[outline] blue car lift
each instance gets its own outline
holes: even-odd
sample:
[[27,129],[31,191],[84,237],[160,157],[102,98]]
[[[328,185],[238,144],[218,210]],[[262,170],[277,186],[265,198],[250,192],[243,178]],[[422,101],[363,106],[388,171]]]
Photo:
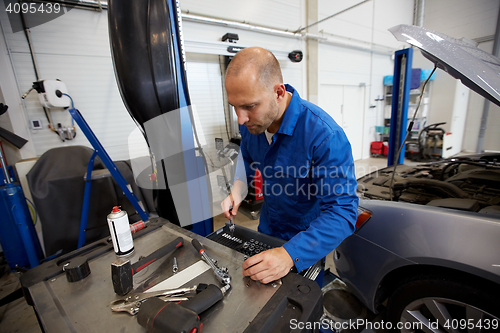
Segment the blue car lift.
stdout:
[[193,129],[193,120],[188,109],[190,104],[188,100],[185,73],[183,69],[181,49],[180,41],[178,20],[181,20],[175,15],[178,9],[175,1],[167,1],[170,17],[170,21],[173,27],[172,32],[173,37],[174,67],[179,79],[177,86],[178,91],[181,122],[182,144],[186,178],[196,180],[187,182],[187,187],[189,198],[191,217],[191,223],[192,227],[191,231],[202,236],[206,236],[213,232],[213,224],[210,206],[211,202],[208,195],[209,191],[206,180],[207,175],[205,169],[205,163],[202,156],[196,156]]
[[410,89],[412,62],[413,49],[410,48],[401,50],[395,52],[395,58],[393,82],[393,93],[390,129],[388,159],[388,166],[404,163],[405,148],[404,145],[398,157],[396,155],[406,136],[408,117],[408,109],[410,94]]
[[91,175],[93,170],[95,158],[98,154],[104,164],[131,203],[143,220],[145,222],[149,220],[149,214],[142,208],[136,195],[128,188],[128,184],[95,135],[81,114],[74,106],[72,98],[66,94],[62,94],[70,98],[71,102],[71,106],[68,111],[71,115],[94,148],[94,152],[91,157],[88,164],[86,179],[84,199],[82,210],[78,243],[78,248],[80,248],[84,245],[86,236],[86,231],[88,219],[88,214],[90,202],[91,185],[92,181]]

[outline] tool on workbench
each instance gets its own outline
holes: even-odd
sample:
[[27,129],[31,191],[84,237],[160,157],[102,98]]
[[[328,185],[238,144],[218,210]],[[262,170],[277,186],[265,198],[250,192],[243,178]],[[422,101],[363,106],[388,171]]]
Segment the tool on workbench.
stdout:
[[229,226],[228,227],[232,237],[233,235],[234,237],[235,225],[234,220],[234,216],[232,214],[232,207],[230,210],[229,208],[230,220],[231,221],[224,223]]
[[167,254],[179,247],[183,245],[183,237],[178,237],[173,241],[133,264],[130,263],[130,260],[121,258],[115,261],[111,265],[113,287],[116,294],[123,296],[133,289],[133,275]]
[[178,269],[177,260],[175,256],[173,259],[173,272],[174,274],[177,273]]
[[133,224],[130,224],[130,229],[132,234],[141,230],[145,228],[146,227],[146,223],[143,221],[139,221]]
[[122,311],[127,312],[132,315],[136,315],[143,302],[150,298],[160,297],[164,302],[175,302],[186,301],[188,300],[187,296],[199,293],[207,288],[207,284],[198,284],[200,285],[191,287],[167,290],[163,290],[155,292],[136,293],[130,295],[125,298],[113,301],[110,305],[111,310],[115,312],[120,312]]
[[223,284],[225,285],[229,285],[231,281],[231,277],[228,273],[228,269],[225,267],[221,267],[219,268],[216,260],[214,260],[208,256],[199,241],[193,238],[192,243],[192,244],[195,248],[201,255],[203,260],[205,260],[207,264],[211,267],[215,274],[217,279]]
[[173,303],[166,304],[156,297],[147,299],[140,307],[137,318],[139,324],[147,329],[148,333],[167,333],[190,332],[200,332],[202,325],[199,315],[206,310],[222,299],[230,288],[230,284],[220,288],[210,283],[206,289],[187,301],[183,301],[177,304]]

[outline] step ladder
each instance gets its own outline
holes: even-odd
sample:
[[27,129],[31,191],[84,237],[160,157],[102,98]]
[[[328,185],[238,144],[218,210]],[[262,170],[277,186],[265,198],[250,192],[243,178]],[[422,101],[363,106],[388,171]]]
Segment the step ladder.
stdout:
[[[85,242],[90,202],[90,196],[92,183],[92,179],[109,176],[108,173],[113,177],[124,193],[144,222],[149,221],[149,214],[145,211],[136,195],[132,192],[123,176],[119,171],[116,166],[107,153],[79,111],[74,108],[73,101],[70,96],[66,94],[71,100],[71,108],[68,110],[71,115],[94,148],[94,152],[91,157],[88,164],[87,172],[84,178],[85,180],[85,191],[81,217],[78,244],[78,248],[81,248]],[[95,157],[98,155],[108,170],[103,170],[93,171]]]

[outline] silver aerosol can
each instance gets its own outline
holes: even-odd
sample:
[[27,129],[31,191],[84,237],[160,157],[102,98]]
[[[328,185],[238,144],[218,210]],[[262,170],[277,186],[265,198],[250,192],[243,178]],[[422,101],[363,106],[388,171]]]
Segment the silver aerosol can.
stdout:
[[124,256],[129,254],[134,251],[133,240],[129,224],[128,215],[126,211],[122,211],[119,206],[114,206],[112,211],[107,217],[108,224],[110,231],[111,236],[114,250],[118,256]]

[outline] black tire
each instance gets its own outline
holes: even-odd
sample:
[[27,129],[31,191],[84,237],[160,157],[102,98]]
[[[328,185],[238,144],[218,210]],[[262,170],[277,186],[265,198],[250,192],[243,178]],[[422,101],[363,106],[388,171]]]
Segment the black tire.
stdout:
[[[393,331],[403,332],[500,332],[500,317],[499,300],[497,290],[499,286],[490,286],[486,284],[473,283],[468,281],[455,281],[442,276],[419,276],[402,283],[389,298],[387,306],[386,319],[392,323]],[[432,328],[419,328],[426,324],[432,324]],[[401,330],[397,325],[403,325]],[[479,331],[481,325],[483,329]]]

